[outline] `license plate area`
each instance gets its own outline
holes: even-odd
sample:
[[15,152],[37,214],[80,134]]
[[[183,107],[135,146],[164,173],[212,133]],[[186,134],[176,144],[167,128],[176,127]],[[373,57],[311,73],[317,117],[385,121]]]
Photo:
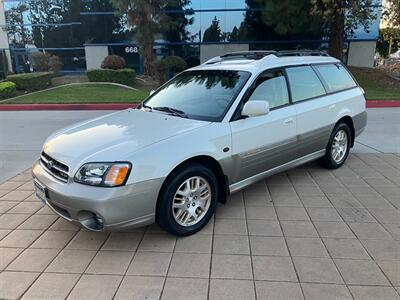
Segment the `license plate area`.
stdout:
[[47,190],[45,186],[44,186],[36,180],[34,180],[35,192],[36,196],[45,204],[47,203]]

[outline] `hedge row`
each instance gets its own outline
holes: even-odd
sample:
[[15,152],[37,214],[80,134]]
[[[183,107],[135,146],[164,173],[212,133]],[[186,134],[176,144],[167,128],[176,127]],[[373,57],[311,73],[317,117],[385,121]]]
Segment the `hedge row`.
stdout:
[[7,76],[7,81],[10,81],[16,84],[16,88],[19,90],[30,91],[36,91],[45,89],[51,86],[51,80],[53,76],[51,73],[47,72],[38,72],[36,73],[29,73],[13,75]]
[[97,70],[89,70],[86,74],[90,82],[108,82],[117,83],[129,86],[133,86],[135,82],[136,77],[136,73],[134,70],[130,69],[113,70],[109,69],[99,69]]
[[5,82],[0,82],[0,99],[4,99],[14,97],[16,94],[16,84],[12,82],[7,82],[7,81]]

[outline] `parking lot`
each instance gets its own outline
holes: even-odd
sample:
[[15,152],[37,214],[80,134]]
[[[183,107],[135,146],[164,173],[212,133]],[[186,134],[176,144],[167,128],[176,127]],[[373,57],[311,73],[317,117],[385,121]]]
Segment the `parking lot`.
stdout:
[[[400,157],[399,110],[370,110],[370,123],[345,166],[338,170],[328,171],[313,163],[279,174],[232,195],[227,205],[219,205],[214,219],[198,234],[185,238],[176,238],[162,231],[156,225],[127,232],[109,233],[95,233],[80,229],[62,220],[39,202],[33,194],[30,172],[25,163],[5,171],[17,174],[21,168],[26,171],[0,184],[0,299],[155,299],[381,299],[400,299]],[[38,118],[39,122],[32,122],[32,127],[25,125],[26,132],[11,140],[1,141],[0,154],[16,161],[14,149],[23,143],[20,136],[29,134],[28,147],[20,149],[28,164],[40,150],[42,140],[50,129],[67,124],[68,120],[47,122]],[[34,136],[35,124],[42,124],[40,136]]]

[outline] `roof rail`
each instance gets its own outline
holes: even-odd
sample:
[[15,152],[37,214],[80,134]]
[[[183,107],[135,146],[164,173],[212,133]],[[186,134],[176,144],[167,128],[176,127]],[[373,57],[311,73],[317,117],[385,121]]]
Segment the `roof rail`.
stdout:
[[260,59],[266,56],[278,53],[275,51],[240,51],[238,52],[228,53],[219,57],[224,58],[241,58],[239,57],[248,58],[253,58]]
[[263,51],[243,51],[228,53],[219,57],[215,57],[205,62],[204,64],[211,64],[218,63],[223,61],[239,59],[248,59],[259,60],[265,58],[266,56],[273,55],[277,57],[298,56],[324,56],[328,57],[330,56],[327,52],[318,50],[288,50],[280,51],[268,50]]
[[220,57],[215,57],[205,62],[204,64],[212,64],[224,61],[238,59],[250,59],[259,60],[269,55],[275,55],[278,53],[275,51],[239,51],[237,52],[227,53],[227,54],[219,56]]
[[330,56],[326,51],[316,50],[285,50],[283,51],[278,51],[276,52],[276,56],[280,57],[289,56],[325,56],[329,57]]

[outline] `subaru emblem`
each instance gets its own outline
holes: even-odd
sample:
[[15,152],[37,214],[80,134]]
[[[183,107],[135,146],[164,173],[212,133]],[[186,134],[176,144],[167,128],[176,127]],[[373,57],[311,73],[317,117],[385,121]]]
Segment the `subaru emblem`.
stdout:
[[54,162],[50,160],[47,162],[47,166],[50,171],[53,167],[54,165]]

